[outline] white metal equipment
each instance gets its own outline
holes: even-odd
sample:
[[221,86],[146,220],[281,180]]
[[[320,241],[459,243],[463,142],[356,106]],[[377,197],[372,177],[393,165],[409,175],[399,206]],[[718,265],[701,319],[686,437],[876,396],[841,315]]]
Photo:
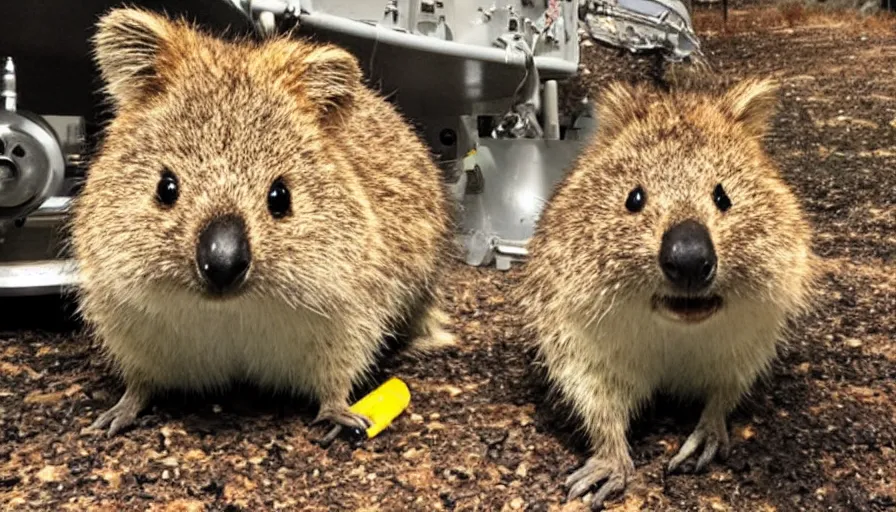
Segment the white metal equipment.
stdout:
[[[241,20],[261,35],[289,29],[341,45],[358,56],[370,84],[388,96],[420,130],[442,168],[457,204],[458,236],[467,264],[509,268],[511,262],[525,257],[527,243],[543,206],[595,125],[590,112],[564,113],[558,111],[558,82],[578,72],[580,25],[589,36],[603,43],[640,51],[660,51],[672,60],[701,55],[685,5],[676,0],[192,0],[205,5],[202,11],[229,20]],[[15,60],[4,59],[3,102],[0,111],[0,295],[46,294],[77,283],[77,271],[65,255],[63,227],[69,200],[77,194],[78,173],[71,169],[84,169],[84,120],[78,116],[38,115],[18,109]],[[92,10],[106,9],[105,0],[90,0]],[[0,36],[0,55],[8,53]]]

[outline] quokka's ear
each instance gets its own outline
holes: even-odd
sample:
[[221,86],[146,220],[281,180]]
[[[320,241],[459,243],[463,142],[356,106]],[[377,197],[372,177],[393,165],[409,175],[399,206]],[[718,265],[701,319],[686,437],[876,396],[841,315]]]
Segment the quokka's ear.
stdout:
[[597,120],[599,137],[603,139],[611,139],[618,135],[628,124],[646,115],[648,108],[646,98],[648,91],[644,86],[634,86],[618,81],[610,84],[600,91],[597,103]]
[[731,88],[723,97],[721,101],[722,110],[730,120],[741,125],[752,136],[762,138],[769,129],[777,107],[779,86],[774,79],[748,79],[740,82]]
[[316,112],[321,123],[326,126],[338,124],[353,108],[362,84],[363,75],[357,60],[350,52],[333,45],[315,45],[292,39],[283,38],[265,43],[260,64],[265,67],[277,61],[283,86],[294,94]]
[[94,56],[107,90],[117,106],[140,100],[146,96],[161,92],[165,85],[165,68],[176,62],[172,43],[178,36],[189,30],[184,23],[174,22],[159,14],[136,8],[118,8],[110,11],[100,18],[97,24],[97,30],[92,40]]
[[362,74],[356,58],[345,50],[330,45],[316,49],[308,54],[303,63],[305,68],[302,76],[305,92],[309,99],[320,108],[322,117],[326,120],[334,115],[339,116],[354,105],[357,92],[361,86]]

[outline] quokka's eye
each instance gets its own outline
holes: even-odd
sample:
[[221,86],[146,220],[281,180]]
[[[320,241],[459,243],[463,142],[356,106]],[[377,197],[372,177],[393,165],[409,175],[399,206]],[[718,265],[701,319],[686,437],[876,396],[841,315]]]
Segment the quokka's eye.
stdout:
[[162,206],[169,207],[173,206],[176,202],[179,196],[179,183],[176,175],[166,167],[162,172],[156,190],[156,199]]
[[732,203],[726,192],[721,184],[717,184],[713,191],[713,198],[714,202],[718,209],[722,212],[728,211],[731,207]]
[[272,184],[268,192],[267,201],[269,211],[274,218],[281,218],[289,214],[291,207],[291,199],[289,190],[281,178],[277,178]]
[[644,207],[646,203],[646,193],[641,186],[636,186],[629,194],[625,203],[625,206],[627,210],[633,213],[640,212]]

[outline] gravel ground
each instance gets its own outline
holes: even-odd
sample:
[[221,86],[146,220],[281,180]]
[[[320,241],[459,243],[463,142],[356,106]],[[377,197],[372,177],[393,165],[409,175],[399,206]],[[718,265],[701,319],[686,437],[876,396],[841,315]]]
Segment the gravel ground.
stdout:
[[[561,480],[588,455],[581,441],[544,400],[544,390],[531,375],[514,311],[504,298],[517,279],[517,270],[505,273],[456,265],[449,276],[448,300],[461,345],[444,356],[422,361],[398,358],[383,370],[407,381],[413,394],[411,407],[384,433],[359,448],[340,441],[326,450],[309,442],[324,432],[307,426],[315,411],[304,403],[240,388],[220,398],[170,397],[158,400],[131,430],[113,439],[80,433],[98,414],[116,401],[123,389],[97,357],[97,348],[75,324],[64,320],[69,305],[46,300],[1,305],[6,314],[0,331],[0,500],[7,509],[24,510],[490,510],[587,510],[584,502],[565,503]],[[773,374],[731,418],[732,457],[701,475],[665,476],[662,468],[695,424],[699,408],[673,409],[661,401],[635,425],[630,439],[639,475],[626,496],[608,504],[618,510],[893,510],[896,501],[896,176],[896,31],[884,24],[833,26],[808,19],[780,29],[758,32],[748,21],[751,11],[733,10],[731,29],[722,32],[712,23],[719,10],[697,17],[708,56],[715,67],[734,76],[774,73],[784,81],[783,105],[768,145],[808,209],[817,228],[817,249],[829,262],[824,308],[798,326]],[[594,46],[584,47],[582,90],[613,77],[645,69],[634,60]],[[39,325],[13,324],[19,312],[39,305],[44,316]]]

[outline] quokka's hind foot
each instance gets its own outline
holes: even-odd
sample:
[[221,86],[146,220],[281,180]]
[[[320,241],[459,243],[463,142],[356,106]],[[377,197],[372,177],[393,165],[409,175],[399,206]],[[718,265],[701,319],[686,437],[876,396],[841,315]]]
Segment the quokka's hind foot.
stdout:
[[106,430],[106,435],[111,437],[133,425],[134,422],[141,411],[145,408],[149,401],[149,394],[141,388],[136,386],[129,386],[118,402],[111,408],[100,415],[97,419],[88,429],[98,431]]
[[452,346],[456,346],[457,340],[456,336],[446,330],[445,326],[450,323],[450,319],[448,315],[439,308],[433,306],[426,310],[419,320],[417,329],[413,333],[413,338],[409,347],[412,352],[419,353],[426,353],[440,350]]

